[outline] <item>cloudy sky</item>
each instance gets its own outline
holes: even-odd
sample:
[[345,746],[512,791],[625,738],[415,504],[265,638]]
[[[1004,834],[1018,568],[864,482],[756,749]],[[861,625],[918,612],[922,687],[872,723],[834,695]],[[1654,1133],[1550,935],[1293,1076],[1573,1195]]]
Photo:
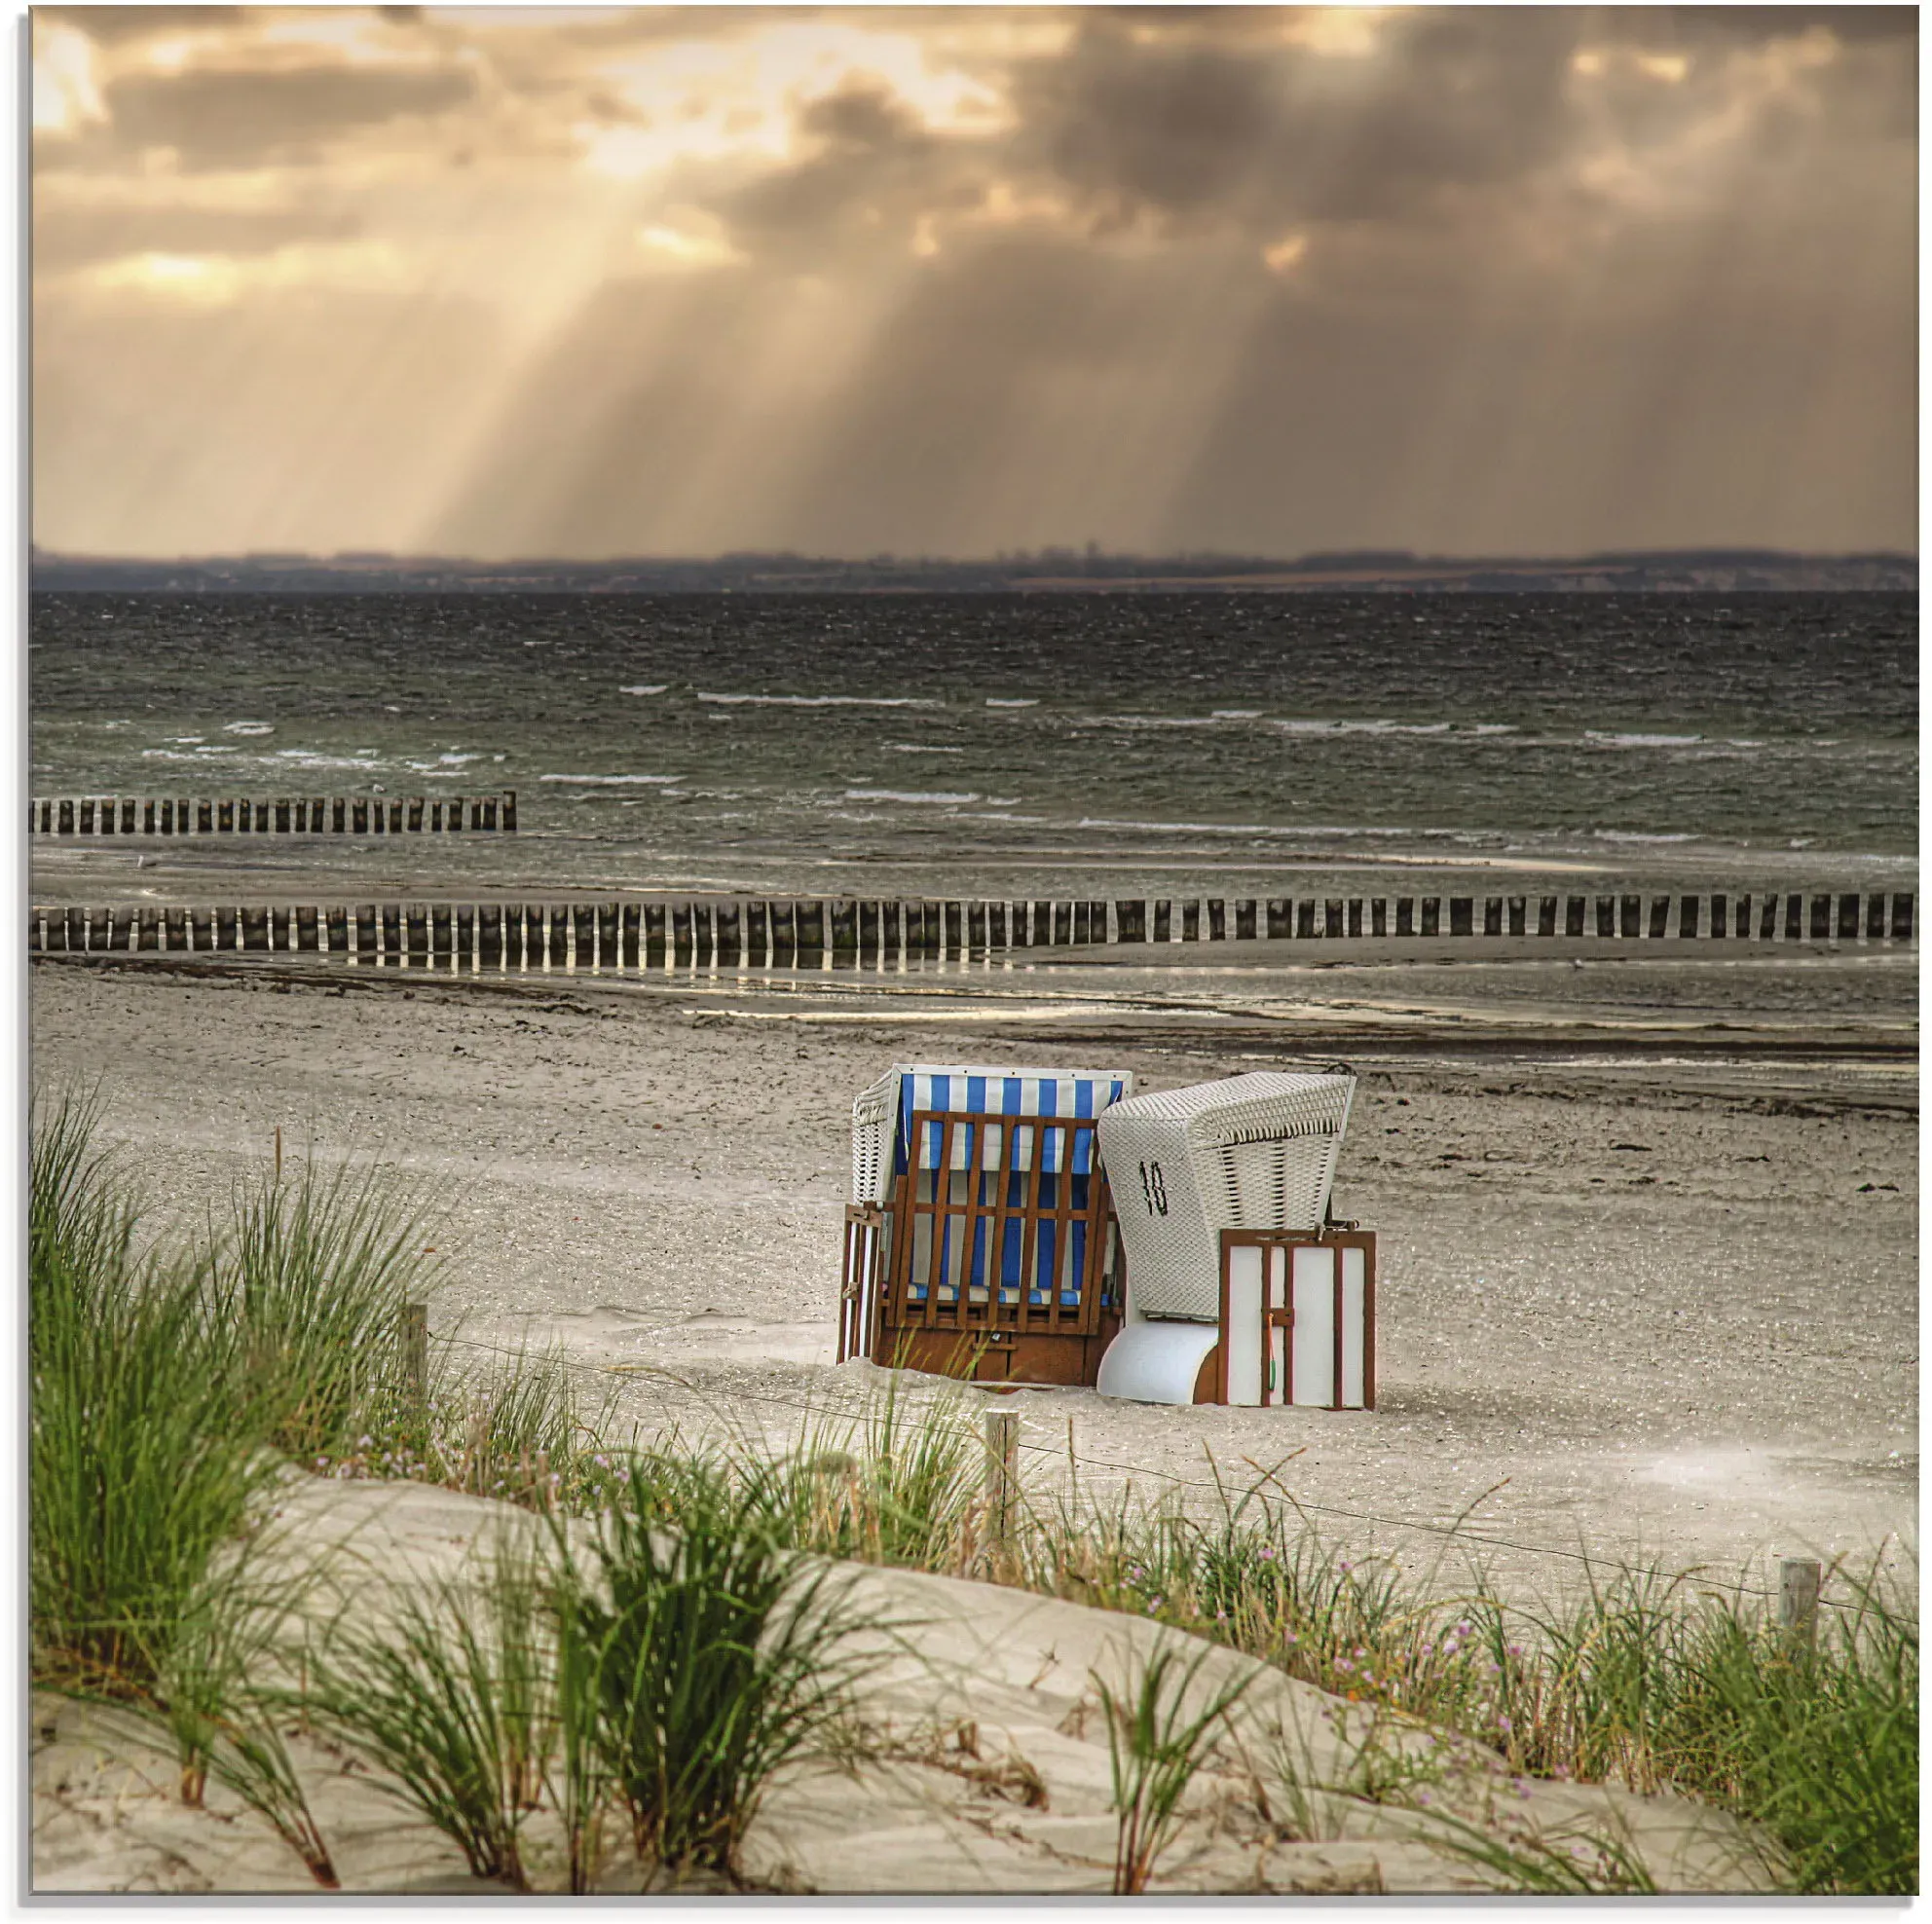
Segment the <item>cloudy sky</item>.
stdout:
[[285,549],[593,556],[738,549],[975,554],[1056,543],[1283,553],[1360,544],[1465,553],[1742,542],[1836,550],[1915,544],[1915,20],[1907,9],[323,9],[46,7],[32,17],[34,536],[43,547],[147,555]]

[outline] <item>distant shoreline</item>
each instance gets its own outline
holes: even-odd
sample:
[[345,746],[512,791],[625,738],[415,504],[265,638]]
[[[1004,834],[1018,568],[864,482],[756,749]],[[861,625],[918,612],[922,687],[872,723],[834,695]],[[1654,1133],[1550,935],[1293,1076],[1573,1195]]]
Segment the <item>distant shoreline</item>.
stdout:
[[358,554],[324,557],[291,554],[140,559],[33,553],[29,572],[31,592],[218,593],[757,594],[1291,594],[1362,592],[1489,594],[1916,593],[1917,557],[1893,551],[1823,556],[1770,550],[1699,549],[1547,557],[1422,557],[1402,552],[1315,554],[1295,560],[1221,555],[1145,557],[1049,549],[1038,554],[977,559],[876,557],[859,560],[762,553],[704,558],[518,559],[506,561]]

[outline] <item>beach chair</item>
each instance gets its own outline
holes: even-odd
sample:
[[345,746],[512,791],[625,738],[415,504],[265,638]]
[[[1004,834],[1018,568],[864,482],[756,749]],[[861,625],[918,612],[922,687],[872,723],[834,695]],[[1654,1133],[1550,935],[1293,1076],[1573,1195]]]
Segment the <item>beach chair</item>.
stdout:
[[853,1105],[852,1198],[846,1209],[837,1354],[974,1380],[1091,1385],[1119,1319],[1117,1244],[1111,1203],[1097,1151],[1097,1119],[1133,1090],[1128,1071],[900,1064],[863,1092]]
[[1127,1270],[1122,1330],[1102,1359],[1096,1384],[1101,1393],[1141,1401],[1373,1408],[1375,1237],[1330,1220],[1329,1198],[1356,1085],[1350,1074],[1256,1074],[1122,1100],[1098,1122],[1100,1150],[1116,1202]]

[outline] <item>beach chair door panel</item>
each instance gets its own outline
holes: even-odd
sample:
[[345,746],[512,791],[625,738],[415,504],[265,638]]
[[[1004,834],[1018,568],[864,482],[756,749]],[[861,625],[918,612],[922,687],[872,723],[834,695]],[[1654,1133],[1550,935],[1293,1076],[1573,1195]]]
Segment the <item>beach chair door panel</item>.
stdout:
[[1229,1404],[1372,1410],[1375,1406],[1374,1352],[1375,1237],[1367,1232],[1329,1233],[1315,1238],[1233,1230],[1222,1232],[1221,1337],[1217,1366],[1219,1400]]
[[839,1309],[837,1361],[842,1363],[854,1357],[875,1358],[875,1343],[884,1296],[888,1218],[880,1209],[869,1204],[846,1206]]

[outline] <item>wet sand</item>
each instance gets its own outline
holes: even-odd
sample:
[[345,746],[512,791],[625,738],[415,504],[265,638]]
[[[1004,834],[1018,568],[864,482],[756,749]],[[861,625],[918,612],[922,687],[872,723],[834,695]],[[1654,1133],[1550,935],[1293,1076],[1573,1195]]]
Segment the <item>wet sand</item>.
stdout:
[[1344,952],[1295,967],[1227,945],[1208,965],[1161,970],[1130,950],[1010,972],[611,982],[541,975],[472,984],[265,957],[190,970],[166,958],[43,959],[30,977],[35,1075],[104,1077],[108,1128],[169,1212],[195,1212],[267,1159],[279,1125],[289,1149],[377,1159],[434,1181],[448,1199],[431,1323],[476,1345],[558,1345],[615,1431],[676,1420],[795,1430],[810,1408],[849,1406],[882,1379],[870,1365],[831,1363],[851,1095],[893,1059],[1070,1060],[1133,1068],[1144,1091],[1269,1065],[1348,1057],[1363,1078],[1337,1182],[1336,1208],[1381,1233],[1376,1413],[1144,1409],[1075,1389],[1016,1392],[1029,1475],[1043,1491],[1064,1486],[1069,1442],[1087,1492],[1183,1478],[1190,1501],[1212,1502],[1210,1459],[1237,1484],[1268,1465],[1324,1534],[1425,1570],[1448,1539],[1393,1524],[1467,1521],[1502,1581],[1549,1592],[1579,1573],[1556,1550],[1693,1565],[1764,1585],[1777,1554],[1859,1555],[1914,1531],[1916,1476],[1916,967],[1910,952],[1791,945],[1790,953],[1380,957]]

